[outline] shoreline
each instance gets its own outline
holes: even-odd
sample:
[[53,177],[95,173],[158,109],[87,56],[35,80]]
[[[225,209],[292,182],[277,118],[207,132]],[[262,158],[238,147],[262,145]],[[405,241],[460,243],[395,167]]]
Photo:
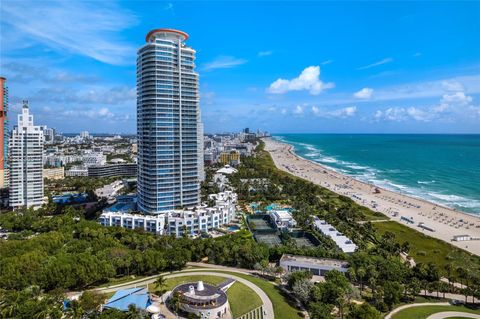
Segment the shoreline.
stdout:
[[319,166],[326,170],[330,171],[335,173],[352,179],[359,183],[361,183],[367,186],[377,188],[383,191],[386,191],[398,194],[407,197],[420,201],[424,202],[425,204],[429,204],[434,205],[440,208],[451,210],[458,213],[464,214],[466,218],[468,217],[472,217],[476,218],[480,220],[480,214],[475,214],[466,212],[432,201],[426,199],[421,197],[417,197],[411,194],[401,192],[386,188],[387,187],[378,186],[374,184],[363,181],[354,177],[338,171],[333,168],[327,166],[323,164],[316,162],[313,160],[305,158],[295,153],[295,147],[292,145],[282,141],[274,140],[277,142],[285,144],[289,146],[289,153],[298,158]]
[[[277,168],[326,188],[338,194],[349,197],[358,204],[383,214],[390,219],[423,233],[428,236],[436,238],[480,256],[480,221],[480,217],[460,211],[423,199],[390,190],[358,180],[353,177],[345,175],[314,161],[302,157],[296,154],[293,145],[270,138],[262,139],[265,143],[265,149],[271,156]],[[466,235],[479,240],[459,241],[453,241],[453,236],[459,236]],[[423,223],[426,227],[435,230],[432,231],[419,227],[419,223]]]

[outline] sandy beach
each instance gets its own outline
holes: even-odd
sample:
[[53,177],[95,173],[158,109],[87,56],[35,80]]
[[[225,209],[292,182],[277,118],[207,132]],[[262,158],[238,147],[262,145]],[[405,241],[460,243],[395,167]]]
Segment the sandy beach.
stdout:
[[[480,256],[480,218],[426,201],[380,188],[357,180],[334,171],[319,164],[300,157],[295,154],[292,146],[267,137],[265,141],[265,150],[270,153],[277,168],[322,186],[336,193],[347,196],[361,205],[382,213],[391,219],[430,236],[452,244]],[[453,241],[453,236],[467,235],[478,240],[458,241]],[[422,222],[425,228],[420,227]]]

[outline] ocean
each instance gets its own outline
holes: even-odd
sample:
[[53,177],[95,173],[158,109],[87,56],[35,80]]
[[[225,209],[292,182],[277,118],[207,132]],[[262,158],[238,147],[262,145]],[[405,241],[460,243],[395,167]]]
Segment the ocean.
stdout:
[[295,153],[303,158],[317,162],[334,170],[360,180],[394,191],[420,198],[472,214],[480,215],[480,135],[414,135],[392,134],[274,134],[274,138],[294,146]]

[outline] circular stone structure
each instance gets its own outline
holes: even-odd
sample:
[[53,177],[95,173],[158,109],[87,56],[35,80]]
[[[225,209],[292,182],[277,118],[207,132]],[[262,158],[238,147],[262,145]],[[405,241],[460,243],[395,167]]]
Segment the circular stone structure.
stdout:
[[221,287],[210,285],[200,281],[197,283],[189,283],[178,285],[173,290],[171,296],[178,294],[180,301],[180,309],[186,312],[195,314],[203,319],[213,319],[230,317],[230,308],[227,296]]

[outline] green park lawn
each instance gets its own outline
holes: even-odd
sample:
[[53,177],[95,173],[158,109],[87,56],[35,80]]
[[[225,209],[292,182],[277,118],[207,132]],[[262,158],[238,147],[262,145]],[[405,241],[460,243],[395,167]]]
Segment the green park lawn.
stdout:
[[[260,297],[250,288],[239,282],[235,282],[227,291],[227,294],[233,316],[234,317],[238,317],[262,305]],[[205,283],[217,285],[225,281],[227,278],[211,275],[213,276],[197,275],[189,275],[166,279],[164,289],[171,290],[178,285],[186,283],[195,283],[201,280]],[[157,289],[156,285],[150,283],[149,290],[153,292]]]
[[227,291],[227,294],[231,309],[233,317],[235,318],[240,316],[252,310],[261,306],[262,302],[259,296],[250,288],[239,282],[235,282]]
[[147,276],[122,276],[124,277],[112,278],[108,279],[108,282],[105,283],[97,286],[94,287],[96,288],[101,288],[116,285],[129,283],[129,282],[142,279],[146,277]]
[[408,308],[403,310],[392,316],[392,319],[425,319],[429,316],[435,313],[449,311],[453,311],[469,313],[480,314],[480,310],[474,310],[467,308],[464,306],[444,306],[438,305],[440,306],[425,306]]
[[480,258],[445,242],[428,236],[422,233],[394,221],[389,221],[387,222],[373,223],[373,226],[382,234],[388,231],[394,234],[396,239],[400,244],[407,240],[410,244],[410,251],[409,255],[414,259],[416,263],[427,263],[432,262],[442,268],[448,263],[452,264],[453,268],[462,267],[468,269],[479,269],[480,262]]
[[[206,283],[213,285],[217,285],[226,280],[226,278],[224,278],[212,275],[213,276],[193,275],[189,275],[185,276],[178,277],[165,279],[165,286],[162,288],[166,290],[171,290],[178,285],[186,283],[195,283],[201,280]],[[154,292],[157,290],[156,284],[149,284],[149,291]]]

